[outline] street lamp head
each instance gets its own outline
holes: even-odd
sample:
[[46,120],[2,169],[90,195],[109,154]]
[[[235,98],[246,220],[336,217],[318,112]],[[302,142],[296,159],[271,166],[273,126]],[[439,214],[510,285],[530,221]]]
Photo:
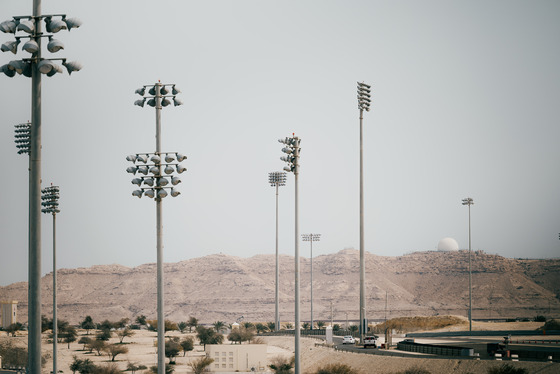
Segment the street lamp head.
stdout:
[[0,23],[0,31],[2,31],[4,33],[10,33],[15,34],[17,26],[17,25],[16,21],[12,20],[8,20]]
[[32,54],[37,52],[39,50],[39,46],[37,42],[35,40],[31,39],[25,43],[22,47],[23,50],[27,52]]
[[64,30],[68,29],[67,24],[61,20],[56,19],[54,20],[50,17],[45,17],[46,30],[50,33],[56,33],[62,30]]
[[80,62],[76,61],[72,61],[68,62],[65,61],[61,64],[66,67],[67,71],[70,76],[72,72],[81,70],[83,66]]
[[474,202],[472,198],[468,197],[469,198],[464,198],[462,201],[462,205],[474,205]]
[[7,52],[9,51],[16,55],[17,51],[17,48],[20,42],[20,39],[18,38],[14,41],[10,41],[6,42],[1,45],[0,50],[3,52]]
[[23,31],[27,33],[27,34],[31,34],[35,31],[34,22],[31,20],[20,20],[18,25],[17,26],[16,30],[19,31]]
[[66,25],[68,30],[69,31],[74,28],[78,28],[82,25],[82,21],[79,19],[75,17],[69,18],[63,17],[62,21],[65,22]]
[[10,68],[9,64],[5,64],[0,67],[0,69],[6,76],[10,77],[14,77],[16,73],[14,69],[12,68]]

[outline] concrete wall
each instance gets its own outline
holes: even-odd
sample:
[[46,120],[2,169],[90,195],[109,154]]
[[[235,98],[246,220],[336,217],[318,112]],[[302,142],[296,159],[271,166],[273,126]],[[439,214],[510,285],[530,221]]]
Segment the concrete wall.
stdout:
[[253,368],[257,371],[261,368],[266,368],[267,362],[267,344],[227,344],[225,345],[207,345],[205,350],[208,357],[215,360],[208,368],[213,372],[234,372],[238,370],[242,372],[249,371]]
[[17,301],[0,301],[0,327],[4,328],[9,326],[17,322]]

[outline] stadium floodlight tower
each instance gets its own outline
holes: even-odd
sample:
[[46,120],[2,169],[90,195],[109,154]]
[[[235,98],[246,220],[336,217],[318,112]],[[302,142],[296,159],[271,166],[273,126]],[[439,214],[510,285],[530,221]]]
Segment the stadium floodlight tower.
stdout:
[[468,252],[468,260],[469,282],[469,311],[468,315],[469,321],[469,331],[472,331],[472,281],[471,258],[471,213],[470,211],[471,205],[475,205],[473,199],[469,197],[462,199],[462,205],[468,205],[468,229],[469,227],[468,236],[469,247]]
[[360,342],[363,343],[364,336],[367,332],[366,305],[365,304],[366,297],[365,280],[365,259],[364,236],[364,213],[363,162],[363,114],[364,110],[369,112],[371,100],[371,86],[364,83],[357,82],[357,86],[359,115],[360,137],[360,144],[359,148],[360,154],[360,172],[360,186],[359,190],[360,200],[360,255],[360,329]]
[[285,186],[286,178],[286,172],[269,172],[269,182],[272,187],[276,187],[276,229],[275,252],[276,265],[275,272],[275,331],[280,331],[279,305],[279,258],[278,235],[278,204],[279,186]]
[[32,123],[28,122],[27,123],[23,123],[15,125],[15,142],[18,149],[18,154],[25,154],[23,153],[29,154],[30,150],[31,124]]
[[295,374],[300,374],[300,289],[300,272],[299,249],[299,235],[298,212],[298,186],[299,164],[299,159],[301,150],[300,145],[301,139],[293,134],[292,136],[277,140],[286,145],[281,151],[287,154],[279,159],[289,164],[283,168],[285,171],[293,173],[295,178],[295,329],[294,333],[295,337],[295,353],[294,370]]
[[[73,71],[79,71],[83,66],[78,62],[71,62],[63,58],[42,58],[42,38],[48,38],[47,51],[54,54],[65,47],[60,41],[53,39],[53,34],[63,30],[70,30],[81,26],[81,21],[75,18],[67,18],[65,14],[59,14],[41,15],[41,0],[33,0],[33,14],[24,16],[14,16],[10,19],[0,23],[0,32],[14,34],[15,40],[3,43],[0,48],[1,52],[10,52],[17,55],[18,47],[23,40],[27,40],[22,47],[24,51],[31,54],[30,58],[17,59],[0,66],[0,71],[9,77],[13,77],[17,74],[31,78],[32,89],[31,108],[31,128],[29,150],[29,230],[28,279],[28,359],[27,374],[41,374],[41,290],[40,286],[41,274],[41,131],[42,127],[41,118],[41,74],[52,76],[63,71],[61,66],[54,61],[60,60],[70,75]],[[43,25],[44,20],[46,32],[43,32]]]
[[310,312],[311,330],[313,330],[314,323],[313,312],[313,260],[312,243],[315,241],[320,241],[321,234],[315,234],[312,233],[308,234],[302,234],[302,241],[310,241],[310,288],[311,286],[310,295]]
[[57,315],[57,285],[56,250],[56,214],[60,212],[59,207],[59,187],[51,185],[51,186],[41,190],[42,196],[42,207],[43,205],[42,213],[52,214],[53,220],[53,331],[53,373],[58,373],[57,368],[57,346],[58,338]]
[[[156,151],[152,153],[139,153],[127,156],[126,160],[135,164],[125,169],[130,173],[136,175],[137,172],[144,175],[133,179],[131,184],[135,184],[140,188],[132,192],[133,196],[140,198],[146,196],[156,201],[156,221],[157,237],[156,241],[157,253],[157,314],[158,374],[165,374],[165,328],[164,313],[163,264],[163,236],[162,213],[162,201],[168,194],[175,198],[181,193],[174,187],[182,181],[174,173],[180,174],[187,169],[179,163],[187,158],[178,152],[161,152],[161,109],[171,104],[170,97],[173,101],[175,107],[183,103],[175,97],[180,91],[172,84],[157,83],[153,85],[146,85],[134,91],[142,97],[133,104],[143,107],[147,100],[148,105],[156,108]],[[145,93],[149,86],[148,94]]]

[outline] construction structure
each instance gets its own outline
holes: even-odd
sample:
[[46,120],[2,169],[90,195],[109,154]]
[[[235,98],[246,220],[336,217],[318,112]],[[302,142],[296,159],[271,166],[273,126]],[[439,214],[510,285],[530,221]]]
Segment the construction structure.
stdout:
[[17,322],[17,306],[18,302],[12,300],[10,301],[0,301],[0,327],[5,328]]

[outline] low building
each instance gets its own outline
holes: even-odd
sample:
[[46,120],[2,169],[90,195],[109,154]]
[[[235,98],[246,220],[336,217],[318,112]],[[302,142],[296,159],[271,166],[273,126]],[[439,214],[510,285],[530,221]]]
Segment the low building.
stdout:
[[206,345],[206,355],[215,360],[208,368],[213,372],[232,372],[263,371],[267,364],[267,344],[233,344],[229,345]]
[[0,327],[5,328],[17,322],[17,301],[0,301]]

